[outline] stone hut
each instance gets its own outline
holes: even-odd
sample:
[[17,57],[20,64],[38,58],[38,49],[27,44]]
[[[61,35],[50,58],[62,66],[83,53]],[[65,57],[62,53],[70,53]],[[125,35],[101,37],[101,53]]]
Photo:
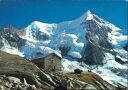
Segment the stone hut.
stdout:
[[61,56],[59,56],[59,55],[55,53],[50,53],[52,54],[47,55],[49,56],[41,57],[37,59],[32,60],[32,62],[36,64],[37,66],[45,71],[56,72],[57,71],[61,71]]

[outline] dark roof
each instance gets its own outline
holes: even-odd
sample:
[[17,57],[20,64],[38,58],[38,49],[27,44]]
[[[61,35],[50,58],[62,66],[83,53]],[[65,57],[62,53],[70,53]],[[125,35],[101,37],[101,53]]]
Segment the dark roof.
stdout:
[[61,59],[61,55],[60,57],[59,55],[55,53],[52,53],[48,55],[43,57],[42,55],[42,57],[38,57],[38,58],[31,60],[33,61],[37,60],[37,61],[41,59],[44,59],[52,55],[54,56],[54,55],[58,57],[60,59]]

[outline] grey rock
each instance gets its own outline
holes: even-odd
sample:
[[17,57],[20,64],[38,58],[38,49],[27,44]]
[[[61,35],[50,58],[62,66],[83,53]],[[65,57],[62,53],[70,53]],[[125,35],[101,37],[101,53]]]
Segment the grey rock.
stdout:
[[19,85],[17,85],[16,88],[16,90],[25,90]]
[[17,79],[19,78],[9,76],[8,79],[10,82],[15,83],[21,83],[20,80],[21,79]]
[[5,90],[5,89],[1,84],[0,86],[0,90]]
[[88,90],[98,90],[92,85],[89,84],[83,89]]
[[36,89],[35,85],[31,85],[26,89],[29,90],[36,90]]

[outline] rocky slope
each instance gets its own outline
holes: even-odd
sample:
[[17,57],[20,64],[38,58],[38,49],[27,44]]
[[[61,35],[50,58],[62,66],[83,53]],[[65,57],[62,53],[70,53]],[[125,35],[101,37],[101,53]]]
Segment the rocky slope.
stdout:
[[122,88],[126,88],[119,84],[119,87],[116,87],[103,80],[101,77],[92,72],[84,72],[80,74],[71,73],[65,72],[55,72],[51,73],[42,71],[34,64],[29,61],[24,60],[24,58],[14,55],[8,54],[4,52],[0,52],[0,90],[50,90],[56,89],[54,90],[64,90],[69,89],[67,90],[76,89],[92,90],[107,89],[112,90]]
[[[44,56],[45,56],[51,53],[55,52],[61,55],[62,55],[62,61],[63,71],[70,71],[70,72],[77,68],[81,69],[84,71],[89,70],[87,69],[92,69],[92,71],[100,75],[103,79],[116,86],[118,86],[119,83],[124,86],[127,86],[127,66],[128,52],[122,47],[125,47],[127,42],[127,36],[120,33],[121,29],[118,28],[112,24],[100,18],[94,14],[89,11],[86,12],[86,13],[79,18],[71,21],[67,21],[56,24],[50,24],[44,23],[37,21],[32,22],[31,24],[22,30],[0,30],[0,45],[1,51],[3,51],[12,54],[21,56],[27,59],[31,59],[38,58],[38,53],[39,53]],[[123,63],[120,62],[125,62]]]

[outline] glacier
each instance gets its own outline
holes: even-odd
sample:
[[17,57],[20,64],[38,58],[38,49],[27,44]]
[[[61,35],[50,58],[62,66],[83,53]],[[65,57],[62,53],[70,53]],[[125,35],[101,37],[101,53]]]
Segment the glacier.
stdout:
[[[105,80],[111,83],[112,84],[117,85],[114,83],[119,83],[125,86],[127,86],[127,78],[116,73],[112,71],[113,68],[119,70],[117,69],[126,70],[127,68],[127,64],[123,65],[115,61],[115,57],[110,53],[105,53],[105,56],[103,62],[104,62],[103,66],[99,65],[98,68],[95,68],[95,65],[90,66],[80,62],[79,61],[82,57],[82,53],[84,46],[85,48],[88,42],[86,37],[87,31],[86,24],[83,25],[83,22],[91,21],[91,20],[96,22],[97,28],[102,29],[102,28],[107,31],[107,37],[108,42],[112,44],[113,50],[118,54],[117,56],[122,59],[120,60],[127,61],[128,57],[128,52],[122,48],[122,47],[126,45],[128,36],[120,33],[121,29],[106,21],[100,18],[94,14],[89,11],[86,12],[86,13],[81,16],[81,17],[71,21],[67,21],[61,22],[56,24],[56,23],[51,24],[45,23],[39,21],[35,21],[33,22],[25,28],[24,27],[23,33],[24,31],[25,35],[19,34],[20,38],[24,39],[25,41],[25,45],[24,45],[19,48],[11,47],[7,41],[3,39],[4,46],[0,49],[6,52],[24,57],[29,60],[37,58],[41,56],[45,56],[51,53],[55,53],[61,56],[62,58],[62,63],[63,71],[67,71],[70,72],[78,68],[84,71],[89,70],[87,69],[92,69],[92,71],[100,75]],[[70,48],[69,53],[68,51],[67,56],[63,56],[62,57],[61,52],[59,49],[60,46],[65,46]],[[99,41],[102,37],[97,36],[99,35],[94,35],[95,41]]]

